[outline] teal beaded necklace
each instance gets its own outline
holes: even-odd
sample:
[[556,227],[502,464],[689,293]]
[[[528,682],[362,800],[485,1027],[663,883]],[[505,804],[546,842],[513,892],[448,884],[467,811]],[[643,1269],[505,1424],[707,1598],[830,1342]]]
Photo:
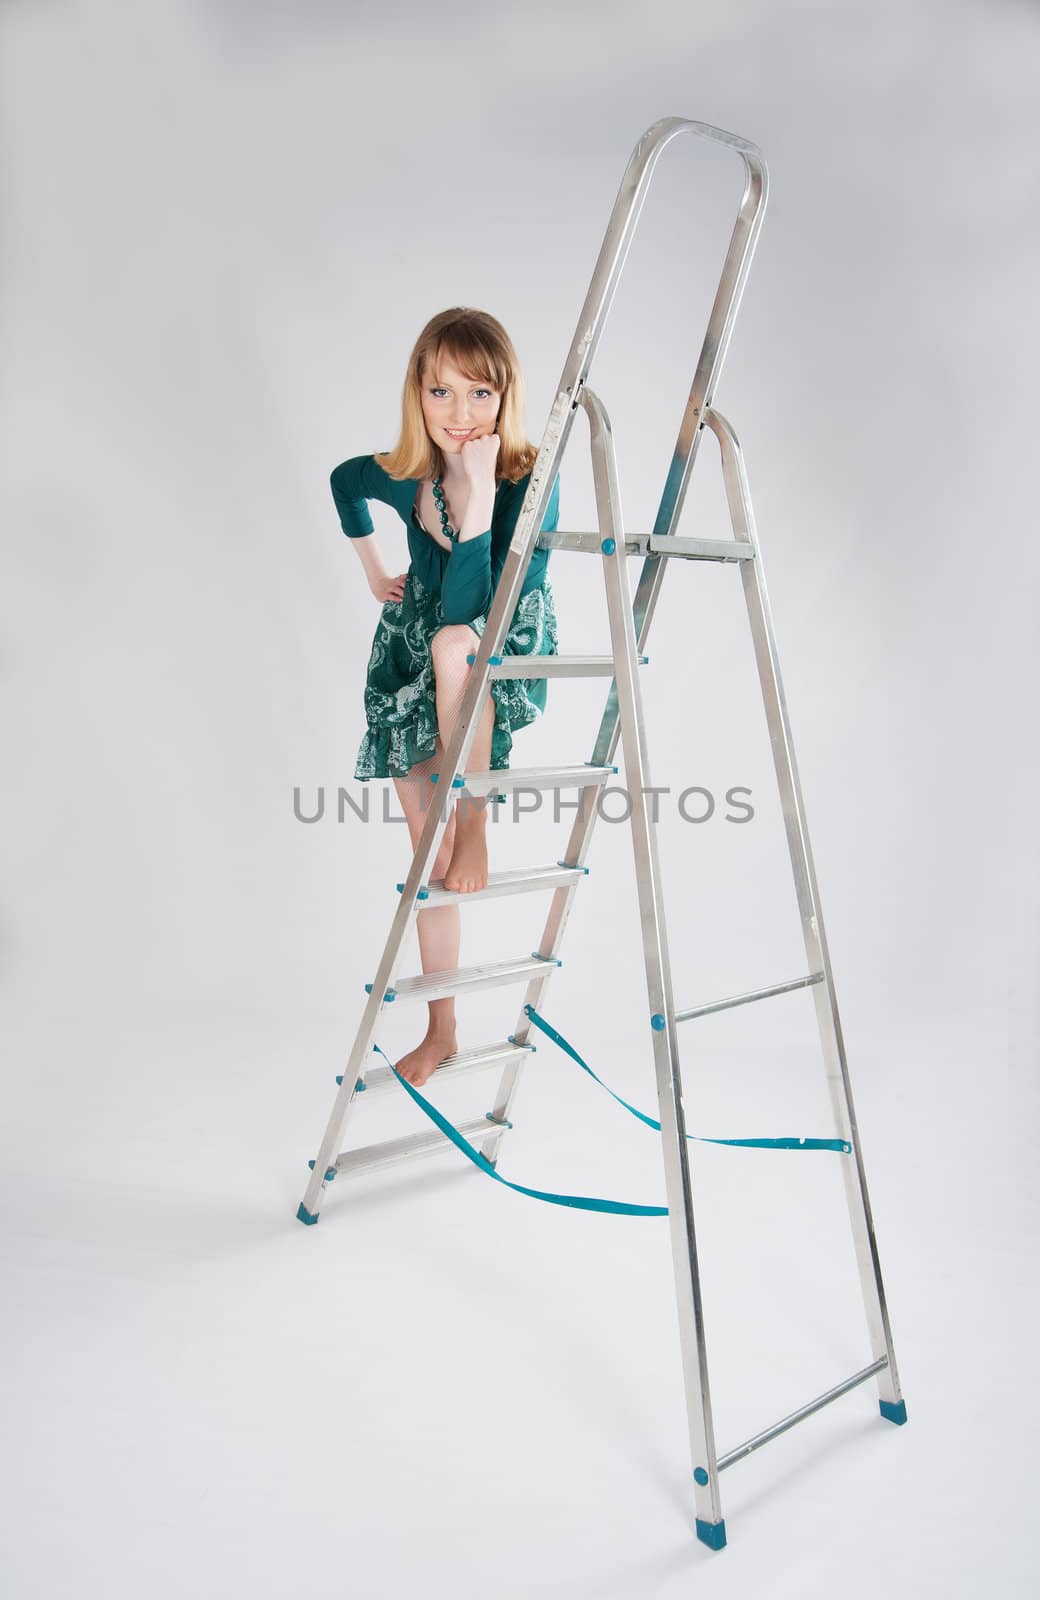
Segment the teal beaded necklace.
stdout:
[[440,517],[443,534],[452,542],[458,542],[459,531],[452,530],[449,524],[443,489],[443,480],[438,476],[433,476],[432,481],[432,492]]

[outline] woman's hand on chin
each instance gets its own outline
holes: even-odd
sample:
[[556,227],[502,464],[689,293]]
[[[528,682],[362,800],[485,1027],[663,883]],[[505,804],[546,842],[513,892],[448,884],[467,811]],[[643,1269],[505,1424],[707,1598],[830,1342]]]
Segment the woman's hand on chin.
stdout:
[[486,435],[466,440],[461,449],[461,458],[465,473],[471,484],[494,482],[496,466],[500,443],[500,437],[495,431]]

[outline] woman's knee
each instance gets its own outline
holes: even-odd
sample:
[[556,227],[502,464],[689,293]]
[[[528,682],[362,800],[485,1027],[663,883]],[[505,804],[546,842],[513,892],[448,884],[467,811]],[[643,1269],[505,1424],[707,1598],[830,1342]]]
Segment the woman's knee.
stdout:
[[430,647],[435,673],[445,670],[468,670],[467,655],[475,655],[479,644],[479,637],[474,629],[467,624],[445,624],[432,635]]

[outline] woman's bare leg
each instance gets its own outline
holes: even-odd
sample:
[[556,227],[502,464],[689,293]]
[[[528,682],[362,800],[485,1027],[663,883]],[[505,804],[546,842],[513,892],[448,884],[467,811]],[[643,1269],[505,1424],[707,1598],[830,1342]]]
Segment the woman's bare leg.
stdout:
[[[457,1043],[454,995],[428,1002],[429,1019],[426,1035],[419,1045],[395,1063],[400,1076],[420,1087],[445,1058],[456,1053]],[[416,921],[423,972],[437,971],[458,966],[460,944],[460,916],[456,905],[447,905],[418,910]],[[417,846],[423,828],[428,807],[437,796],[436,786],[429,784],[429,775],[443,759],[443,748],[439,740],[434,757],[413,767],[408,780],[395,779],[394,783],[408,823],[413,852]],[[455,815],[453,811],[444,830],[434,863],[428,874],[430,879],[443,876],[450,861],[454,845]]]
[[[467,653],[475,654],[479,641],[475,631],[464,623],[443,626],[434,634],[431,644],[435,678],[437,714],[441,742],[445,745],[456,719],[471,669],[465,658]],[[488,867],[486,840],[486,797],[460,797],[455,810],[454,848],[445,875],[445,888],[465,893],[486,887]],[[489,770],[495,711],[493,697],[489,689],[470,749],[466,771]]]

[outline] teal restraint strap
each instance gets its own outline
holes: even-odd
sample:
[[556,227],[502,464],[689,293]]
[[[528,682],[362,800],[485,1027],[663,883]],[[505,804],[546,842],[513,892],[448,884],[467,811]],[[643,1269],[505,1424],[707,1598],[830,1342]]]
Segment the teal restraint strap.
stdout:
[[[593,1211],[636,1216],[662,1216],[668,1214],[668,1207],[644,1205],[585,1196],[565,1195],[535,1189],[506,1180],[414,1086],[402,1077],[381,1047],[374,1043],[372,1048],[381,1054],[406,1092],[448,1139],[479,1169],[515,1191],[548,1203]],[[825,1149],[849,1152],[852,1146],[840,1140],[779,1138],[775,1139],[705,1139],[701,1142],[764,1148],[793,1149]],[[622,1105],[645,1124],[660,1131],[660,1123],[631,1106],[604,1084],[563,1037],[529,1004],[524,1011],[537,1026],[551,1038]],[[489,1114],[488,1120],[491,1127],[497,1126]],[[693,1140],[701,1136],[686,1135]]]
[[[768,1138],[716,1139],[687,1134],[687,1139],[741,1147],[810,1150],[827,1150],[849,1154],[852,1146],[843,1140],[790,1137]],[[661,1125],[659,1121],[643,1113],[621,1098],[602,1081],[563,1036],[548,1023],[530,1004],[524,1006],[525,1013],[539,1029],[551,1038],[621,1105],[648,1126],[660,1131]]]
[[[413,1085],[403,1078],[378,1044],[372,1046],[383,1056],[406,1091],[448,1138],[483,1172],[516,1191],[549,1203],[594,1211],[608,1212],[628,1215],[651,1216],[667,1215],[668,1207],[640,1205],[597,1198],[556,1194],[538,1190],[514,1183],[501,1177],[494,1168],[458,1131]],[[489,1116],[489,1129],[496,1125]]]

